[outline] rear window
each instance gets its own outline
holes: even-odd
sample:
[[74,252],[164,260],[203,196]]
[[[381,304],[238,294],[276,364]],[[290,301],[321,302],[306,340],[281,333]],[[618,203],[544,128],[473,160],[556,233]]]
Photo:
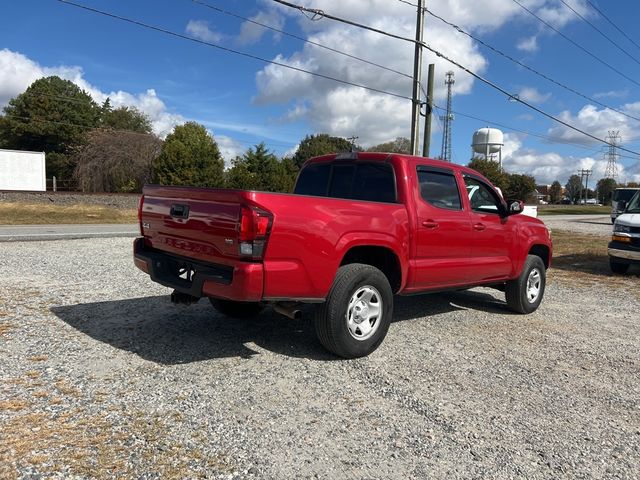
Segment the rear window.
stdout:
[[299,176],[294,193],[304,195],[308,195],[391,203],[396,202],[396,193],[395,178],[392,166],[386,163],[372,162],[341,163],[312,164],[302,170]]

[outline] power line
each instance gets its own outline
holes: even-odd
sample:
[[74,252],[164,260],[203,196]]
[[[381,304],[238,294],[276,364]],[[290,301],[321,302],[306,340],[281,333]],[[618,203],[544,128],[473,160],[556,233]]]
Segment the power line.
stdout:
[[[570,124],[542,110],[510,93],[503,88],[456,62],[428,45],[428,44],[377,29],[348,20],[325,14],[322,10],[310,9],[281,0],[272,0],[278,3],[325,18],[331,19],[369,30],[412,43],[419,43],[433,53],[451,63],[479,80],[537,112],[565,126],[599,142],[608,144],[608,142]],[[409,100],[412,98],[406,96],[373,88],[339,79],[285,64],[265,59],[261,57],[190,37],[168,30],[125,17],[96,9],[67,0],[55,0],[61,3],[139,26],[196,43],[210,46],[221,50],[290,69],[349,85]],[[640,153],[618,146],[619,149],[639,156]]]
[[518,0],[511,0],[532,16],[566,40],[582,51],[624,78],[640,87],[640,83],[622,72],[607,62],[588,50],[554,27],[528,8],[520,3]]
[[[479,38],[464,30],[457,25],[447,20],[431,11],[426,8],[426,13],[433,17],[450,26],[460,33],[465,35],[489,49],[516,64],[522,67],[540,77],[578,96],[591,102],[616,112],[636,121],[640,121],[640,117],[636,117],[597,100],[568,86],[516,59],[508,54],[489,44]],[[402,0],[398,0],[404,3],[409,3]]]
[[191,0],[192,2],[220,13],[246,21],[259,26],[304,42],[350,58],[408,78],[412,78],[412,76],[394,69],[382,65],[345,52],[319,43],[305,38],[271,26],[243,16],[236,13],[225,10],[201,0]]
[[578,17],[593,28],[595,30],[602,36],[621,51],[635,62],[640,65],[640,62],[617,43],[608,36],[601,30],[590,21],[582,15],[564,0],[558,0],[563,4],[569,9]]
[[[566,145],[592,152],[596,152],[601,151],[601,147],[596,148],[592,148],[585,145],[559,139],[548,136],[541,133],[524,130],[502,123],[472,115],[468,113],[464,113],[453,109],[451,112],[457,116],[464,117],[491,125],[499,127],[502,129],[519,133],[539,138],[548,141],[549,143]],[[637,160],[637,157],[628,155],[622,155],[618,154],[619,157]],[[434,105],[434,108],[442,112],[446,112],[446,108]],[[439,118],[436,114],[435,118],[439,120]]]
[[115,19],[178,38],[221,50],[226,52],[231,53],[296,71],[335,82],[365,89],[371,91],[411,101],[411,97],[392,92],[390,92],[349,81],[340,79],[327,75],[307,70],[280,62],[271,60],[249,53],[236,50],[210,42],[191,37],[163,28],[148,24],[143,22],[90,7],[67,0],[54,0],[60,3],[88,11],[97,14]]
[[595,11],[599,14],[609,23],[634,45],[638,48],[640,49],[640,45],[637,43],[631,38],[620,28],[611,20],[589,0],[586,0]]
[[[526,106],[540,114],[552,120],[601,143],[610,144],[605,140],[600,138],[577,127],[568,123],[520,98],[516,95],[507,91],[506,89],[478,74],[454,60],[448,57],[424,42],[419,42],[413,39],[393,34],[356,22],[327,14],[321,10],[308,8],[282,0],[273,0],[274,2],[282,4],[298,10],[302,12],[309,12],[322,18],[326,18],[391,37],[411,43],[418,44],[440,57],[482,82],[499,91],[508,97]],[[619,150],[624,150],[635,155],[640,155],[640,153],[618,146]],[[517,3],[517,0],[512,0]]]

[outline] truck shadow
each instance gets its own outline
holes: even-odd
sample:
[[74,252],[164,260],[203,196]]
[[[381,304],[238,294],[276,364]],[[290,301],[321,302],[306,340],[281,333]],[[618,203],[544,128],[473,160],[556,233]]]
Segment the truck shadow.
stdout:
[[[293,321],[267,308],[259,317],[251,319],[229,319],[217,313],[205,299],[192,306],[172,305],[166,295],[55,307],[51,308],[52,313],[72,327],[96,340],[135,354],[147,360],[164,365],[173,365],[229,357],[249,358],[260,353],[260,349],[291,357],[300,357],[326,361],[338,359],[323,348],[316,338],[313,325],[311,306],[305,307],[303,321]],[[508,313],[505,306],[488,294],[470,291],[396,298],[394,322],[409,321],[429,321],[427,317],[463,309],[481,310],[499,313]]]

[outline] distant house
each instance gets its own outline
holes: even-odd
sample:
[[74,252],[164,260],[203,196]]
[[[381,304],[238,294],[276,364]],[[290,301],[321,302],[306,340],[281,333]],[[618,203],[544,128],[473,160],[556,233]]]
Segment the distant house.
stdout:
[[536,185],[536,190],[534,194],[536,198],[538,203],[543,204],[548,204],[550,201],[550,195],[549,190],[550,192],[551,185]]

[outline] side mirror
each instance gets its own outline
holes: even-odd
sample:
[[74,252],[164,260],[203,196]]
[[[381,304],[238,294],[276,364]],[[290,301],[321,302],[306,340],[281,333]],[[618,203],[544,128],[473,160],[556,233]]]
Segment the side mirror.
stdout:
[[524,209],[524,202],[520,200],[518,200],[510,202],[509,207],[509,215],[517,214],[521,213]]
[[619,201],[618,204],[618,210],[624,212],[626,209],[628,205],[628,202],[626,201]]

